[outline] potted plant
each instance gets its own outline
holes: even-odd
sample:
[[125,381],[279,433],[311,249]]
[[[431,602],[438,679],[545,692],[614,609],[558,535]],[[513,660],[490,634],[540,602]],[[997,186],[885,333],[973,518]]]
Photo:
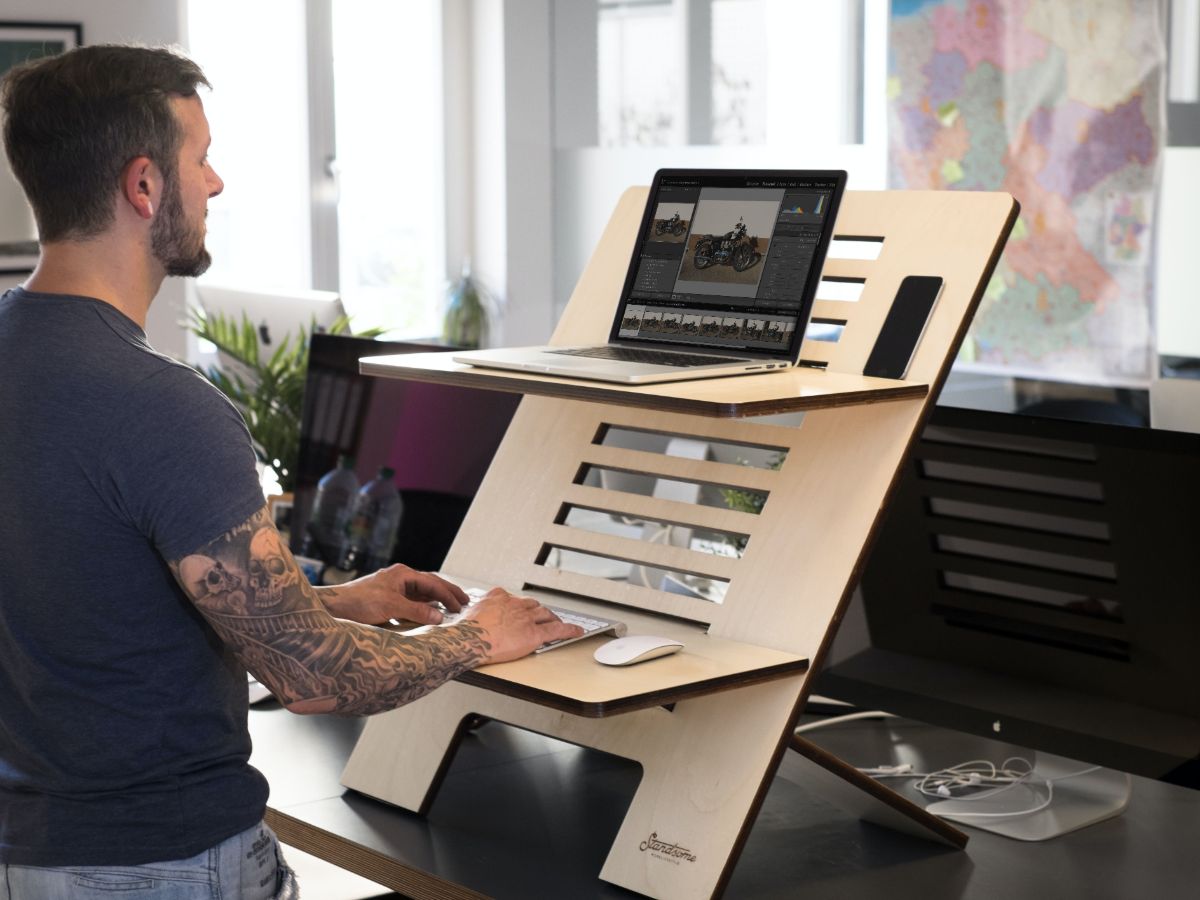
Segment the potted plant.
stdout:
[[464,262],[460,278],[450,285],[447,293],[442,335],[444,342],[452,346],[473,349],[484,346],[488,338],[493,298],[472,274],[469,260]]
[[[297,336],[288,335],[266,362],[261,361],[258,330],[244,313],[239,323],[221,314],[210,314],[194,306],[189,312],[188,328],[198,337],[215,345],[219,353],[217,365],[200,370],[242,413],[261,462],[273,470],[280,486],[286,494],[294,489],[309,346],[308,336],[316,326],[314,321],[307,330],[301,327]],[[350,317],[341,317],[328,330],[330,334],[350,333]],[[374,337],[381,332],[376,328],[359,336]]]

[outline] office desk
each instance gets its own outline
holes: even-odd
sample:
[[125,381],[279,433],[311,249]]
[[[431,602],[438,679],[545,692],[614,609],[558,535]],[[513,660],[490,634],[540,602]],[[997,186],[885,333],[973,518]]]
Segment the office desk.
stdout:
[[[284,841],[414,898],[498,897],[627,898],[635,896],[596,877],[639,778],[637,765],[491,722],[475,729],[464,741],[427,816],[422,817],[343,789],[338,775],[362,727],[361,720],[295,716],[271,704],[249,714],[256,749],[252,761],[271,779],[271,822]],[[788,752],[772,784],[725,894],[729,898],[836,898],[886,896],[892,899],[1051,897],[1064,898],[1190,897],[1200,883],[1200,793],[1136,777],[1130,806],[1122,816],[1049,842],[1028,844],[974,830],[963,853],[863,823],[812,793],[798,757]],[[999,760],[1011,747],[903,720],[851,723],[809,733],[811,739],[852,763],[867,766],[891,761],[896,742],[929,755],[930,765],[941,766],[982,756]]]

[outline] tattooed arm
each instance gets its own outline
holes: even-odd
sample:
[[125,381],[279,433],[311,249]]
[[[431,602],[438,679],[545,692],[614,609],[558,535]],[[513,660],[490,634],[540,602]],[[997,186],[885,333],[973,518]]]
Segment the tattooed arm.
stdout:
[[460,588],[430,573],[420,572],[403,565],[394,565],[341,585],[315,588],[317,596],[333,616],[367,624],[382,624],[394,619],[424,624],[438,624],[444,618],[438,604],[454,614],[469,602]]
[[[522,657],[547,641],[579,634],[577,627],[566,625],[531,598],[514,597],[496,588],[461,623],[410,637],[335,617],[304,576],[276,531],[265,506],[245,522],[191,554],[169,563],[176,579],[221,638],[234,650],[245,665],[289,710],[299,713],[371,714],[393,708],[421,696],[469,668]],[[332,596],[329,604],[336,609],[338,597]]]

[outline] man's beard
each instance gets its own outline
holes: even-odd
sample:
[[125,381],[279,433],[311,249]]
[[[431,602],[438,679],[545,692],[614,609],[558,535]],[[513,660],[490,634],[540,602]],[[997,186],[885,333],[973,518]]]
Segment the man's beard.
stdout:
[[150,234],[152,252],[170,276],[195,277],[205,272],[213,260],[204,245],[204,236],[200,229],[190,227],[184,214],[178,181],[172,177],[165,188],[158,216],[153,223]]

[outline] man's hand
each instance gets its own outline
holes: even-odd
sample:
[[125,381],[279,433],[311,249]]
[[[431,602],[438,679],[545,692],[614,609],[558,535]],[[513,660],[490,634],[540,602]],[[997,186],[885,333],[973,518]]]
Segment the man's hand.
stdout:
[[437,603],[453,614],[468,604],[468,598],[460,588],[430,573],[416,571],[406,566],[397,564],[339,586],[318,588],[317,594],[330,613],[337,618],[373,625],[385,623],[393,619],[436,625],[442,621],[443,615]]
[[579,626],[566,624],[533,598],[513,595],[500,588],[493,588],[483,599],[468,611],[460,622],[472,622],[483,628],[482,639],[489,648],[483,665],[513,660],[526,656],[548,642],[576,637],[583,633]]

